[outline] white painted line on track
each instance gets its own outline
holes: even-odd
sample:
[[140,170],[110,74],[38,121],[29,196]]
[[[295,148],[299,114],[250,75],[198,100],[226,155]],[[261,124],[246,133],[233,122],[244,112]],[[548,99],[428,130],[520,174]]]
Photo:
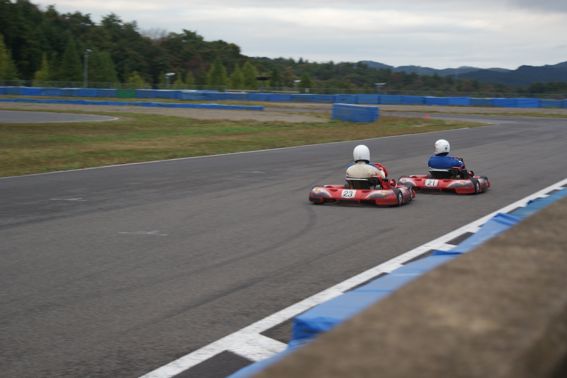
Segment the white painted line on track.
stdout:
[[[196,365],[225,351],[230,351],[251,360],[256,361],[270,357],[284,349],[284,344],[274,340],[267,342],[267,337],[261,333],[288,320],[301,313],[319,304],[336,297],[351,289],[372,279],[384,273],[388,273],[400,267],[405,263],[420,256],[433,249],[447,249],[447,242],[465,233],[478,231],[479,227],[485,223],[498,213],[505,213],[527,205],[533,199],[547,197],[547,193],[567,185],[567,178],[560,181],[476,220],[444,235],[400,255],[303,300],[220,339],[140,377],[141,378],[170,378]],[[266,346],[262,352],[258,352],[258,347],[262,345]]]
[[153,164],[165,162],[171,162],[189,160],[220,157],[236,155],[248,154],[283,150],[294,149],[309,147],[351,143],[353,144],[359,142],[375,140],[397,138],[402,137],[440,133],[463,131],[467,131],[471,129],[467,127],[466,128],[462,128],[439,131],[433,131],[421,133],[400,135],[396,135],[373,138],[361,139],[349,141],[332,142],[294,146],[266,149],[219,154],[195,156],[167,159],[148,161],[109,165],[74,169],[40,173],[36,173],[24,175],[0,177],[0,180],[48,175],[61,174],[65,173],[85,171],[111,168],[124,167],[148,164]]

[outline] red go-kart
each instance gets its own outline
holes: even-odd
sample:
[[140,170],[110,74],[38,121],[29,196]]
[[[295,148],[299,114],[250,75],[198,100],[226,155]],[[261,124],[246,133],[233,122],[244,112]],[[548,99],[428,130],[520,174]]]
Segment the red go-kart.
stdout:
[[453,192],[457,194],[474,194],[486,192],[490,187],[490,182],[486,176],[477,176],[471,171],[465,169],[454,168],[446,170],[430,170],[429,175],[419,175],[403,176],[399,178],[398,183],[410,185],[417,191],[446,191]]
[[331,185],[317,186],[313,187],[309,195],[309,199],[313,204],[335,203],[362,203],[371,204],[379,206],[401,206],[410,202],[415,196],[415,192],[410,185],[404,185],[396,184],[395,180],[382,179],[378,177],[367,179],[361,179],[353,178],[346,176],[346,185]]

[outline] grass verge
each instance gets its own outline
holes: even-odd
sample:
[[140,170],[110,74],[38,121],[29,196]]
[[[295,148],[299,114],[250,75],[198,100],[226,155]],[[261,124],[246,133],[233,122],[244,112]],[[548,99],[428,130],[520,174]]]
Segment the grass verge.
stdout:
[[245,151],[321,143],[436,131],[458,128],[483,126],[478,123],[429,119],[383,117],[376,123],[358,124],[331,121],[322,123],[301,123],[234,121],[204,121],[171,116],[128,113],[97,113],[121,118],[117,121],[105,122],[30,124],[0,124],[0,176],[9,176],[135,162]]

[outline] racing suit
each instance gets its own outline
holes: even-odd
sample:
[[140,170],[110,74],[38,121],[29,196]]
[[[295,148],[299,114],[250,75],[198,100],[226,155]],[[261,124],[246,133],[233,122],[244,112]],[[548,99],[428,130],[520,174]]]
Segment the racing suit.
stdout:
[[348,177],[364,179],[374,177],[378,177],[385,178],[386,176],[384,171],[371,164],[367,163],[364,161],[358,161],[347,168],[346,175]]
[[464,169],[465,165],[463,161],[457,158],[448,155],[448,153],[443,153],[431,156],[428,162],[428,166],[430,170],[435,170],[446,171],[452,168],[456,168],[460,170]]

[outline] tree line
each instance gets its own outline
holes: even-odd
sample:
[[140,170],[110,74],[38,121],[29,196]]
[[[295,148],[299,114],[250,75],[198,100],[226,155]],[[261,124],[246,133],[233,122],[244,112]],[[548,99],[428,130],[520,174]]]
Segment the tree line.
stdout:
[[[435,94],[476,93],[501,94],[518,91],[501,85],[484,84],[473,80],[462,80],[451,77],[428,76],[370,68],[362,63],[309,62],[305,59],[248,57],[242,54],[238,45],[220,40],[207,41],[195,31],[185,30],[179,33],[141,31],[136,22],[125,22],[113,13],[104,17],[96,24],[87,13],[59,13],[53,5],[44,10],[27,0],[0,0],[0,83],[50,86],[82,86],[87,78],[89,87],[172,88],[178,89],[191,88],[239,89],[303,90],[322,93],[383,91],[422,94]],[[522,90],[526,93],[558,89],[548,84]]]

